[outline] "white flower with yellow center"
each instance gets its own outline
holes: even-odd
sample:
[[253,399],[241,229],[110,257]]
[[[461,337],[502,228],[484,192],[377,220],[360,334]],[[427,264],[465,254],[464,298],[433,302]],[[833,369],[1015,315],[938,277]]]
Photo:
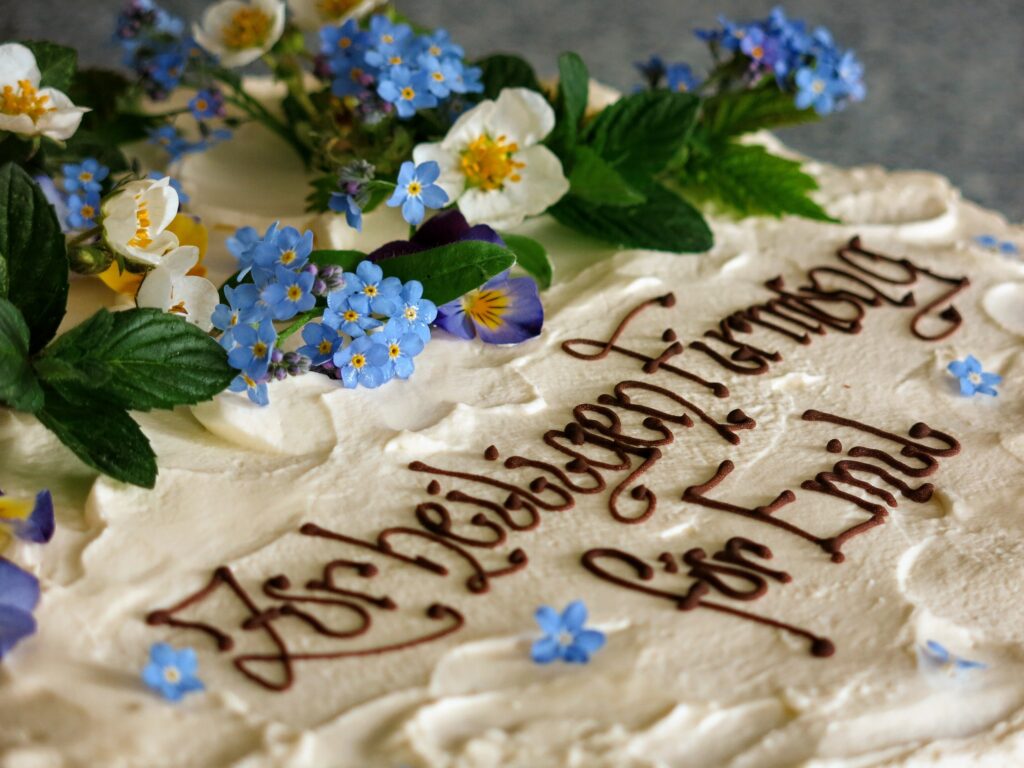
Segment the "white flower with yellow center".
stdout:
[[149,272],[144,279],[136,297],[136,302],[139,307],[160,309],[164,312],[177,314],[206,332],[213,328],[211,317],[219,302],[217,288],[206,278],[188,275],[199,261],[199,249],[194,246],[181,246],[167,254],[156,268]]
[[102,204],[102,223],[104,238],[110,248],[130,261],[150,266],[157,266],[166,254],[179,246],[177,235],[167,229],[178,213],[178,194],[170,185],[170,177],[157,180],[148,179],[130,182]]
[[314,31],[325,25],[332,24],[342,24],[351,19],[360,19],[367,16],[379,7],[385,4],[388,0],[288,0],[288,6],[292,13],[295,23],[303,30]]
[[222,0],[208,8],[202,18],[202,23],[193,25],[193,35],[198,45],[218,58],[224,67],[242,67],[254,61],[271,49],[281,37],[285,22],[285,6],[283,0],[252,0],[248,3],[241,0]]
[[542,213],[568,192],[569,186],[558,157],[540,143],[555,126],[555,113],[542,95],[529,89],[514,88],[503,90],[496,101],[486,100],[459,118],[442,142],[418,145],[413,154],[416,165],[435,160],[442,170],[437,183],[457,205],[470,224],[486,223],[496,228],[513,228],[527,217]]
[[28,136],[41,136],[60,141],[68,139],[77,131],[83,115],[88,109],[75,106],[65,94],[53,88],[40,88],[41,74],[33,53],[25,46],[15,43],[0,45],[0,130]]

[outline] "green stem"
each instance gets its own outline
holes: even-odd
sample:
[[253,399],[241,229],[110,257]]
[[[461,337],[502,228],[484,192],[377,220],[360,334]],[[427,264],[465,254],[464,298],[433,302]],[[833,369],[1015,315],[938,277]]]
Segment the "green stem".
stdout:
[[323,309],[314,309],[301,314],[287,327],[278,333],[277,346],[280,347],[281,343],[303,327],[309,322],[322,314]]
[[252,117],[260,122],[287,142],[296,152],[308,169],[310,160],[308,149],[289,128],[257,100],[245,92],[244,88],[228,79],[222,78],[222,82],[229,86],[232,92],[224,98],[229,103],[240,108]]
[[101,234],[102,228],[98,225],[81,233],[67,243],[69,249],[82,243],[91,238]]

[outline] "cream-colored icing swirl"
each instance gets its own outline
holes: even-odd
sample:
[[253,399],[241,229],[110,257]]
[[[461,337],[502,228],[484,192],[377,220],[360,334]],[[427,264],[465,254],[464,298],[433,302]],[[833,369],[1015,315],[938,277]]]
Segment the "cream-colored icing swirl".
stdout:
[[[814,166],[828,207],[848,224],[826,225],[799,220],[713,220],[717,245],[707,256],[681,256],[609,249],[541,219],[522,228],[549,245],[558,269],[542,338],[510,350],[435,336],[411,380],[374,391],[347,391],[314,376],[272,385],[272,406],[261,411],[232,393],[192,410],[138,416],[161,460],[157,487],[147,492],[93,476],[31,418],[0,410],[0,488],[18,493],[52,488],[59,531],[51,545],[15,554],[43,580],[38,632],[0,665],[0,767],[34,766],[441,767],[548,766],[687,767],[1013,765],[1024,761],[1024,612],[1016,592],[1024,576],[1024,522],[1019,503],[1024,455],[1024,418],[1017,395],[1022,373],[1020,330],[1008,320],[1024,266],[971,245],[975,233],[1022,234],[994,215],[961,200],[948,182],[930,174]],[[691,340],[732,311],[769,298],[763,281],[781,273],[795,283],[857,232],[868,247],[973,281],[956,302],[966,321],[956,335],[931,345],[910,336],[905,309],[873,308],[860,335],[829,334],[807,347],[785,346],[785,359],[764,376],[715,375],[758,426],[734,448],[699,427],[681,434],[645,482],[662,498],[657,515],[643,525],[623,527],[609,518],[604,495],[579,497],[573,510],[544,518],[544,533],[516,534],[531,560],[525,571],[495,581],[488,595],[470,595],[459,578],[435,579],[413,569],[383,569],[380,588],[410,606],[441,597],[467,617],[464,631],[410,651],[299,668],[293,690],[275,695],[248,683],[201,634],[144,624],[144,615],[199,588],[222,562],[253,586],[275,573],[309,579],[332,551],[295,533],[308,520],[361,537],[409,521],[426,479],[404,468],[413,459],[486,473],[481,451],[491,441],[504,453],[527,452],[545,430],[565,423],[573,407],[640,373],[626,357],[582,364],[559,349],[568,337],[606,338],[623,314],[644,299],[673,290],[679,303],[630,327],[630,343],[654,349],[665,326]],[[835,565],[806,543],[677,499],[684,487],[705,480],[723,457],[736,461],[735,488],[778,490],[832,465],[819,444],[832,435],[799,420],[805,408],[830,409],[900,433],[919,420],[956,435],[964,451],[941,465],[931,502],[899,505],[886,524],[847,545],[847,563]],[[606,544],[648,552],[717,546],[734,534],[765,541],[794,579],[755,604],[757,611],[829,634],[838,652],[821,661],[784,633],[710,612],[685,612],[594,579],[578,564],[581,551]],[[587,667],[533,665],[528,656],[535,606],[583,598],[609,642]],[[235,156],[218,147],[181,173],[214,231],[211,261],[215,274],[231,269],[218,223],[267,225],[273,214],[203,208],[202,183],[253,190]],[[174,707],[148,692],[137,677],[152,642],[195,646],[208,692]],[[914,647],[929,638],[991,665],[962,684],[919,671]],[[959,397],[944,366],[970,352],[1005,378],[1001,398]],[[401,219],[386,212],[368,217],[366,234],[320,226],[321,242],[365,248],[402,233]],[[804,509],[806,523],[849,522],[851,507],[822,496]],[[106,299],[94,282],[74,283],[72,316],[81,317]],[[411,619],[401,616],[374,629],[373,643],[402,639],[412,633]],[[238,610],[225,598],[209,601],[210,615]],[[272,154],[244,144],[231,152]]]

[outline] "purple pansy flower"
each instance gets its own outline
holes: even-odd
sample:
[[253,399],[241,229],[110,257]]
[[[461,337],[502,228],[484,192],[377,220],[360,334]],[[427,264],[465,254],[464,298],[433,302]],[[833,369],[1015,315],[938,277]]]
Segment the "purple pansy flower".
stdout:
[[531,657],[536,664],[547,664],[559,659],[568,663],[586,664],[594,653],[605,645],[606,639],[604,634],[598,630],[586,629],[587,609],[582,601],[577,600],[569,604],[561,614],[549,606],[542,606],[536,610],[535,619],[545,635],[533,642],[531,649]]
[[0,558],[0,658],[2,658],[22,640],[35,632],[37,625],[32,614],[39,600],[40,593],[38,581],[35,577],[4,558]]
[[484,286],[438,308],[437,325],[452,334],[465,339],[471,339],[477,336],[485,343],[496,344],[516,344],[538,336],[543,326],[544,312],[535,281],[529,277],[509,278],[507,271],[487,282]]

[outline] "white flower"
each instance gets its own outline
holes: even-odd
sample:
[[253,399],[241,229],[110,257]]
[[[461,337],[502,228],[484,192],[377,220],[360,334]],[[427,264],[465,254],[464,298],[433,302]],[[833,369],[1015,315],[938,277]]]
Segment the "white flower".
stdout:
[[293,14],[296,25],[305,30],[314,31],[327,24],[342,24],[352,18],[360,19],[368,15],[377,8],[385,4],[388,0],[288,0],[288,6]]
[[149,307],[180,315],[203,330],[208,332],[212,327],[211,315],[219,302],[218,292],[214,285],[205,278],[187,274],[198,263],[199,249],[194,246],[181,246],[167,254],[154,269],[147,274],[140,287],[136,297],[138,307]]
[[496,101],[484,101],[458,119],[442,142],[416,146],[413,156],[416,164],[435,160],[441,167],[441,176],[437,182],[448,194],[471,224],[486,223],[497,228],[511,228],[522,222],[525,217],[540,214],[562,197],[570,188],[560,162],[550,150],[539,144],[555,126],[555,113],[542,95],[529,89],[513,88],[503,90]]
[[0,130],[30,136],[40,135],[55,140],[62,141],[69,138],[77,131],[83,115],[88,109],[75,106],[65,94],[53,88],[39,88],[41,75],[33,53],[25,46],[16,43],[0,44]]
[[202,18],[202,23],[193,25],[193,35],[197,43],[204,49],[217,57],[222,65],[228,67],[242,67],[254,61],[268,51],[281,38],[285,21],[285,6],[283,0],[252,0],[248,3],[241,0],[222,0],[208,8]]
[[165,177],[159,180],[146,179],[128,183],[118,192],[104,202],[102,208],[102,222],[105,241],[113,250],[131,261],[155,267],[167,253],[178,247],[179,243],[177,236],[166,229],[178,213],[178,194],[170,185],[170,177]]

